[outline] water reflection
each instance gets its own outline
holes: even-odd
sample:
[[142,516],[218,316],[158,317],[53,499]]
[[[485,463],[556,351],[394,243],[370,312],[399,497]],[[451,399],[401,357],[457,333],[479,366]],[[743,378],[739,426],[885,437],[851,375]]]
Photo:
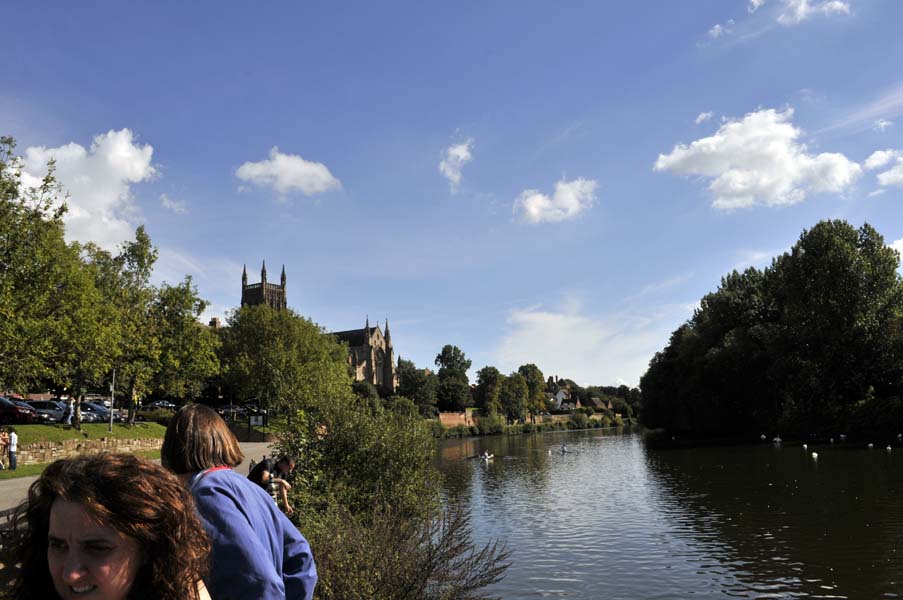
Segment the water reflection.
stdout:
[[[900,496],[901,461],[884,452],[820,447],[817,464],[798,447],[753,446],[688,450],[651,450],[638,435],[596,431],[466,439],[445,442],[440,449],[440,465],[446,476],[446,493],[469,506],[478,542],[502,537],[515,554],[509,576],[492,591],[504,598],[681,598],[687,596],[764,598],[831,597],[866,598],[895,597],[903,576],[896,548],[903,525],[903,507]],[[497,457],[489,462],[471,459],[485,449]],[[573,453],[558,452],[565,441]]]

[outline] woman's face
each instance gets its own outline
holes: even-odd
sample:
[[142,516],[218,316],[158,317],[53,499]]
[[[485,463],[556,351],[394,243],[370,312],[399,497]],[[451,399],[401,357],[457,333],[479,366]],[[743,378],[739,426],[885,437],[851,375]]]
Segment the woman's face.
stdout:
[[141,552],[135,540],[102,523],[80,503],[57,499],[51,507],[47,554],[50,572],[57,593],[65,600],[77,599],[88,600],[125,600],[141,563]]

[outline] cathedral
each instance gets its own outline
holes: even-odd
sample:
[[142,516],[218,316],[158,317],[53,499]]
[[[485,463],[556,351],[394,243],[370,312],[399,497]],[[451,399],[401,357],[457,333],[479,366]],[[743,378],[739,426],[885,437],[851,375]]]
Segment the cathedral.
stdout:
[[283,266],[280,283],[279,285],[267,282],[267,274],[264,260],[261,272],[261,282],[257,284],[248,284],[248,279],[246,266],[243,268],[242,281],[241,306],[253,306],[265,304],[275,309],[280,310],[287,308],[285,267]]
[[387,319],[384,334],[377,325],[371,328],[368,317],[364,328],[330,333],[349,346],[349,362],[355,381],[365,381],[376,387],[383,396],[393,395],[398,384],[397,367]]
[[[371,327],[367,318],[364,328],[330,333],[349,346],[348,364],[356,381],[365,381],[375,386],[383,396],[393,395],[398,384],[397,367],[387,319],[384,333],[378,325]],[[243,268],[242,283],[241,306],[255,306],[265,304],[277,310],[287,309],[286,280],[285,268],[283,264],[280,284],[267,283],[265,260],[261,272],[261,282],[256,284],[248,284],[247,269]]]

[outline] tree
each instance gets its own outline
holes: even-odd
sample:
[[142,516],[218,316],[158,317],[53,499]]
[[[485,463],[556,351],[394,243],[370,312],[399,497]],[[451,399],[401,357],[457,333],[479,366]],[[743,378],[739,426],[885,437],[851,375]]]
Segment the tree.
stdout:
[[45,176],[36,187],[23,187],[19,158],[14,154],[15,142],[11,137],[0,138],[0,387],[16,388],[24,392],[29,386],[48,381],[78,394],[84,386],[101,384],[117,352],[116,341],[119,324],[99,295],[91,269],[81,261],[79,245],[65,243],[62,217],[66,211],[65,199],[54,175],[54,163],[50,162]]
[[503,379],[500,392],[500,402],[506,418],[510,422],[515,422],[523,419],[526,409],[529,394],[529,390],[525,378],[520,374],[515,372]]
[[258,398],[271,408],[294,412],[318,407],[325,402],[349,400],[351,392],[351,380],[347,367],[347,348],[308,319],[299,316],[289,309],[276,310],[264,305],[241,307],[229,316],[229,326],[224,330],[221,360],[229,386],[241,399]]
[[452,345],[446,345],[435,359],[435,363],[439,368],[438,377],[439,383],[437,391],[437,404],[440,410],[449,411],[462,411],[467,407],[472,405],[472,401],[467,371],[471,367],[471,362],[460,349]]
[[417,369],[412,361],[398,359],[398,371],[399,385],[397,391],[399,395],[409,398],[418,406],[422,414],[435,412],[438,382],[435,375],[424,369]]
[[467,376],[466,374],[472,363],[459,348],[453,345],[445,345],[435,359],[435,363],[439,368],[439,376],[441,381],[451,377],[460,377],[467,383]]
[[490,366],[486,366],[477,372],[477,386],[474,392],[475,405],[484,411],[486,415],[498,414],[502,412],[502,407],[499,399],[501,391],[503,377],[497,368]]
[[152,384],[153,389],[164,396],[195,399],[200,395],[208,381],[219,373],[220,366],[217,351],[220,345],[219,338],[214,331],[202,325],[198,319],[209,303],[200,298],[190,276],[186,277],[181,284],[174,286],[163,284],[157,291],[151,310],[153,326],[157,329],[160,350],[158,364]]
[[528,397],[526,405],[527,410],[531,416],[531,420],[535,422],[535,416],[547,409],[546,402],[545,391],[546,383],[544,375],[536,365],[531,363],[520,366],[518,371],[524,378],[528,388]]

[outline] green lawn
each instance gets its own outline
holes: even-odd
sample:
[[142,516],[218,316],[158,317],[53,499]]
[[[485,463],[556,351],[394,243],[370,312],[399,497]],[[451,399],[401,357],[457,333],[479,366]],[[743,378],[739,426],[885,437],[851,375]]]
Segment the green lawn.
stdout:
[[[14,472],[7,469],[0,471],[0,480],[40,475],[43,471],[50,463],[42,463],[38,464],[20,465]],[[132,453],[137,456],[151,460],[160,460],[160,451],[156,450],[143,450]]]
[[18,444],[25,444],[44,441],[62,441],[72,439],[98,439],[102,438],[137,439],[163,438],[165,433],[165,427],[155,422],[143,422],[131,426],[120,424],[113,424],[113,432],[109,432],[109,423],[83,423],[81,433],[68,425],[14,425],[18,435]]

